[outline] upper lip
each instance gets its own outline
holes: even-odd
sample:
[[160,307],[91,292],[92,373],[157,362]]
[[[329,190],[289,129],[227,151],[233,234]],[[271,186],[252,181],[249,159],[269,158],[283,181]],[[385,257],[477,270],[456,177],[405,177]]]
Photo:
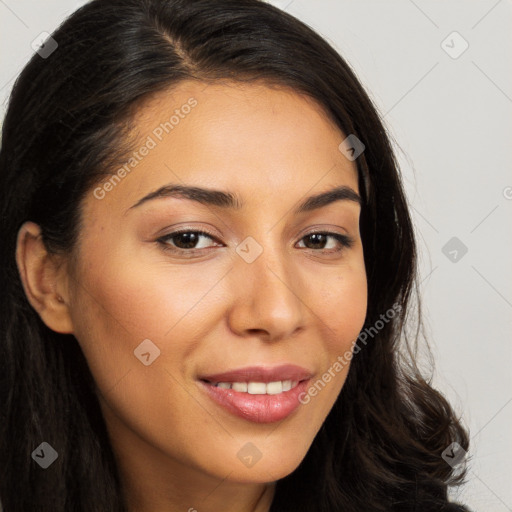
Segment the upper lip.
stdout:
[[274,367],[264,366],[255,366],[240,368],[220,373],[199,376],[200,380],[205,380],[212,383],[227,382],[262,382],[267,383],[272,382],[289,380],[294,381],[301,381],[311,378],[312,372],[302,367],[291,364],[286,364]]

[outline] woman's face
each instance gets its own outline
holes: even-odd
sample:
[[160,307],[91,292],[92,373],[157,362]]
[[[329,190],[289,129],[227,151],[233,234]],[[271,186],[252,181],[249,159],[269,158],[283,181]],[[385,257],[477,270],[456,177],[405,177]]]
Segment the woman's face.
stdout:
[[[256,85],[222,84],[212,85],[184,82],[170,93],[156,95],[137,115],[138,142],[126,167],[89,192],[84,200],[81,239],[70,267],[68,303],[74,332],[90,366],[115,451],[124,466],[152,467],[156,476],[198,474],[238,482],[273,482],[297,468],[333,405],[346,379],[348,366],[335,364],[351,347],[363,325],[366,312],[367,286],[359,228],[360,204],[346,193],[301,205],[314,196],[342,186],[359,193],[356,166],[337,148],[346,137],[331,123],[316,104],[295,93]],[[174,186],[202,188],[193,194],[171,192]],[[320,379],[316,394],[307,392]]]

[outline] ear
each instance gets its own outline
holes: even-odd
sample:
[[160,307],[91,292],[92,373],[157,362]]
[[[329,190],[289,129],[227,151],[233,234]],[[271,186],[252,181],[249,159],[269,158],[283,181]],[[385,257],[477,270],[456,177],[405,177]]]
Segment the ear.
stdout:
[[46,325],[54,331],[68,334],[73,332],[73,327],[68,305],[69,303],[66,268],[58,258],[47,251],[42,240],[41,230],[39,226],[32,222],[25,222],[18,231],[16,251],[16,260],[18,269],[27,299]]

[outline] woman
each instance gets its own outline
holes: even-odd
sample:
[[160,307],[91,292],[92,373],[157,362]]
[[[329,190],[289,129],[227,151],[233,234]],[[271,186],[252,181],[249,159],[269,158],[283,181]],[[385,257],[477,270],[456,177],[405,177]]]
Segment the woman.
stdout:
[[14,85],[4,124],[0,157],[0,181],[2,217],[1,284],[5,298],[1,312],[1,359],[0,495],[5,512],[22,511],[300,511],[436,511],[465,510],[448,502],[447,488],[463,481],[463,455],[468,448],[468,435],[444,398],[420,375],[413,357],[407,357],[406,322],[416,275],[416,248],[409,214],[392,148],[374,106],[346,62],[319,36],[294,17],[258,0],[95,0],[74,13],[31,60]]

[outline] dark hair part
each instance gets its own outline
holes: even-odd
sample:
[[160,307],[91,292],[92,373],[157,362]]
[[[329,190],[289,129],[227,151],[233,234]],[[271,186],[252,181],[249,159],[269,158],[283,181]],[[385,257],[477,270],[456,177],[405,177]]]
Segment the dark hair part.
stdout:
[[[360,219],[368,283],[368,308],[364,329],[373,327],[389,309],[397,312],[355,356],[342,392],[298,469],[278,482],[271,512],[378,511],[449,510],[446,486],[462,483],[465,470],[455,472],[440,455],[453,441],[468,449],[468,434],[445,399],[422,377],[413,359],[400,356],[401,341],[407,343],[406,322],[417,275],[415,239],[398,169],[389,138],[374,106],[350,67],[330,45],[305,24],[277,8],[257,0],[95,0],[77,10],[52,35],[59,47],[46,59],[35,53],[14,84],[4,123],[0,156],[0,206],[1,210],[0,285],[4,295],[0,315],[0,495],[5,512],[32,511],[126,511],[118,472],[88,365],[74,336],[52,332],[40,319],[25,297],[15,262],[16,234],[27,219],[40,225],[45,246],[52,252],[69,252],[76,244],[80,231],[82,197],[133,149],[128,136],[134,113],[145,100],[186,80],[254,82],[290,88],[315,99],[345,134],[355,134],[367,147],[356,161],[365,202]],[[31,458],[31,452],[44,440],[60,454],[51,467],[43,471]],[[362,177],[368,176],[368,194]]]

